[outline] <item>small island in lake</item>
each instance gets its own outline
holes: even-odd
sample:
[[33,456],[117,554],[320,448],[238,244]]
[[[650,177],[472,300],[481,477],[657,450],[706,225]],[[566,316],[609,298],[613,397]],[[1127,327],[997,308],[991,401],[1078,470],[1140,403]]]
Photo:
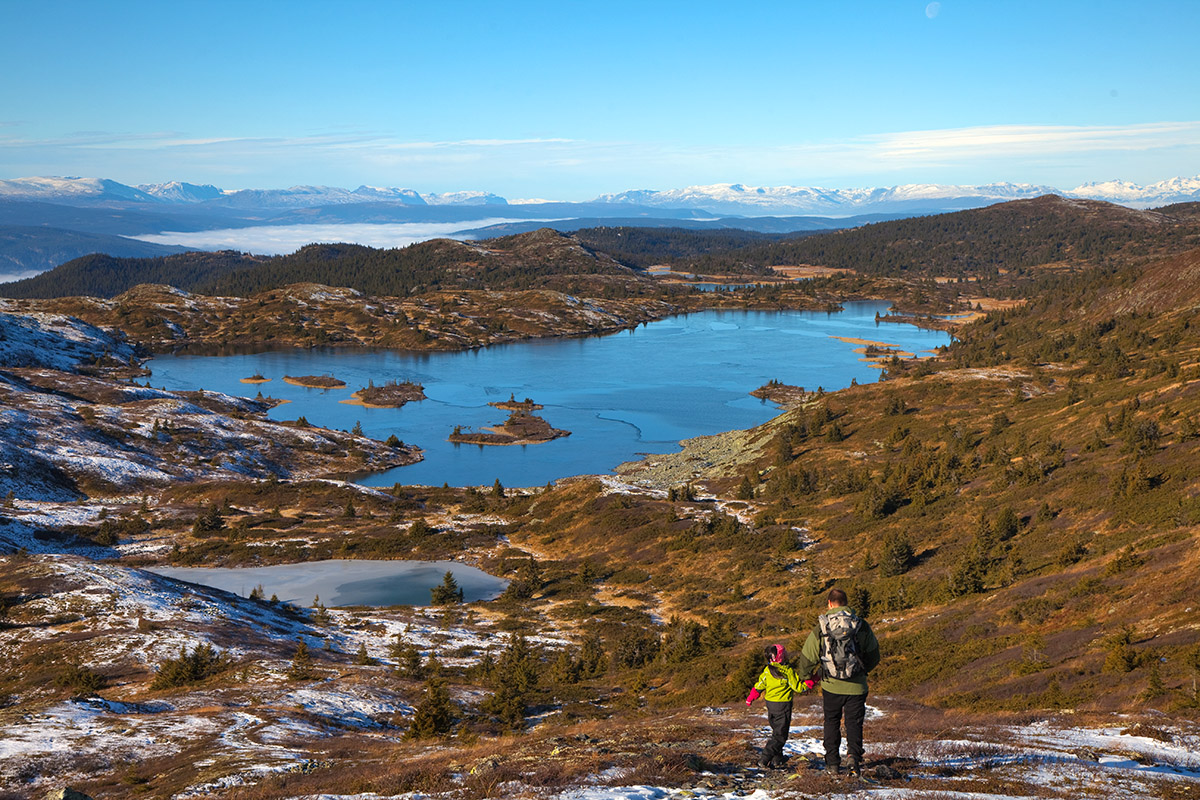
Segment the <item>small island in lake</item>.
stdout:
[[467,443],[483,445],[519,445],[540,443],[570,435],[570,431],[552,428],[543,418],[517,410],[511,413],[508,419],[502,425],[475,432],[465,430],[457,425],[447,440],[454,443]]
[[272,381],[270,380],[272,379],[264,377],[261,373],[257,373],[249,377],[240,379],[240,382],[248,384],[259,384]]
[[500,402],[490,402],[488,405],[504,410],[513,411],[519,411],[528,414],[536,410],[540,410],[545,407],[540,404],[536,404],[532,399],[527,397],[522,401],[517,401],[514,394],[510,394],[509,400]]
[[308,388],[330,389],[335,388],[344,388],[346,383],[329,375],[319,376],[314,375],[304,376],[285,376],[283,378],[284,382],[294,385],[302,386]]
[[408,381],[398,381],[392,380],[378,387],[372,382],[366,387],[360,389],[354,393],[350,399],[339,401],[345,404],[358,405],[370,408],[400,408],[408,402],[423,400],[426,396],[424,392],[423,385]]
[[861,355],[860,361],[869,362],[870,366],[881,369],[885,367],[885,363],[893,357],[906,358],[914,357],[913,353],[903,351],[893,344],[852,337],[834,336],[830,337],[847,343],[863,345],[854,349],[854,352]]
[[813,393],[806,391],[804,387],[784,384],[776,379],[771,379],[768,383],[750,392],[752,396],[767,400],[784,407],[799,405],[812,397]]

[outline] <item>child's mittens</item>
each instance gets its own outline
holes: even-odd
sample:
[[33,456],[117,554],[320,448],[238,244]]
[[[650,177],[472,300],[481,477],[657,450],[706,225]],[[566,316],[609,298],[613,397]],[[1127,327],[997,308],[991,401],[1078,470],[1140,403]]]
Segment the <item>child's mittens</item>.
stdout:
[[745,702],[747,706],[750,706],[753,702],[760,694],[757,688],[752,689]]
[[813,689],[815,685],[815,681],[811,678],[810,678],[803,681],[804,690],[808,691]]

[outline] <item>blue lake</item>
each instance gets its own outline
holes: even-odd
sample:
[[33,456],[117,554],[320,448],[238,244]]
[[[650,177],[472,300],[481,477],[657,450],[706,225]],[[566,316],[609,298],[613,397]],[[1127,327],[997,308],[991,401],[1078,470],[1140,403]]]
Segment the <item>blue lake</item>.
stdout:
[[[505,486],[533,486],[571,475],[609,473],[617,465],[646,453],[676,452],[681,439],[755,426],[780,413],[777,407],[747,394],[772,379],[812,389],[832,390],[878,380],[879,371],[861,360],[855,345],[833,337],[857,338],[887,343],[920,355],[951,341],[948,334],[904,324],[875,322],[875,313],[887,313],[887,302],[848,303],[842,312],[709,311],[674,317],[615,334],[587,338],[538,340],[449,353],[346,349],[277,350],[217,356],[177,354],[151,360],[152,384],[170,389],[207,389],[238,395],[262,394],[292,401],[271,410],[273,419],[296,419],[303,415],[314,424],[348,430],[360,421],[366,434],[382,441],[392,434],[425,450],[425,461],[361,479],[362,484],[489,485],[498,478]],[[445,440],[456,425],[477,429],[502,423],[509,413],[486,404],[509,399],[510,395],[546,406],[537,414],[573,435],[550,442],[524,446],[455,445]],[[371,409],[339,402],[370,381],[410,380],[424,385],[427,399],[396,409]],[[348,383],[345,389],[310,389],[283,383],[283,375],[331,375]],[[239,382],[258,372],[272,381],[256,386]]]
[[402,561],[326,560],[302,563],[240,568],[158,567],[147,570],[169,578],[221,589],[245,597],[261,584],[265,597],[276,595],[280,601],[299,606],[310,606],[317,596],[326,607],[351,606],[430,605],[430,589],[442,583],[445,572],[450,571],[463,592],[465,602],[494,599],[504,591],[508,582],[470,566],[450,561]]

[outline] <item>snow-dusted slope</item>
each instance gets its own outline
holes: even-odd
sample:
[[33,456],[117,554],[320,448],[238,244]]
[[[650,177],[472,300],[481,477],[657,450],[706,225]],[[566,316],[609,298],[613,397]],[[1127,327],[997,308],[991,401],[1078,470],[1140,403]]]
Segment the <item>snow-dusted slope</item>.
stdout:
[[132,346],[108,332],[75,318],[63,315],[39,313],[17,315],[6,311],[12,301],[0,300],[0,367],[39,367],[69,371],[84,363],[106,357],[127,364],[133,354]]
[[281,189],[251,189],[225,192],[216,202],[238,208],[300,208],[359,203],[386,202],[408,205],[425,205],[424,201],[419,194],[410,189],[361,186],[352,191],[337,187],[304,185]]
[[1087,183],[1066,193],[1068,196],[1101,200],[1142,208],[1158,206],[1181,202],[1200,201],[1200,176],[1190,177],[1178,177],[1143,186],[1119,180]]
[[167,183],[138,185],[138,189],[160,200],[176,203],[197,203],[221,197],[226,193],[219,188],[210,184],[200,185],[176,181],[172,181]]
[[90,201],[108,199],[128,200],[149,202],[155,199],[142,190],[107,179],[72,177],[30,177],[7,180],[0,180],[0,199],[36,200],[50,202]]
[[507,205],[509,201],[498,195],[481,191],[460,191],[437,194],[426,194],[422,196],[428,205],[445,205],[468,206],[493,205]]

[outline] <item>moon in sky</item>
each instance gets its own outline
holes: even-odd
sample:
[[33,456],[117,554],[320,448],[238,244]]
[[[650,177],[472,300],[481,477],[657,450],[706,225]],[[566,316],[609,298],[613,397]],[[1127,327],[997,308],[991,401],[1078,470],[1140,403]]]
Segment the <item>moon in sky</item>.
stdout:
[[940,11],[941,3],[936,1],[928,4],[925,9],[925,13],[928,18],[932,19],[936,17]]

